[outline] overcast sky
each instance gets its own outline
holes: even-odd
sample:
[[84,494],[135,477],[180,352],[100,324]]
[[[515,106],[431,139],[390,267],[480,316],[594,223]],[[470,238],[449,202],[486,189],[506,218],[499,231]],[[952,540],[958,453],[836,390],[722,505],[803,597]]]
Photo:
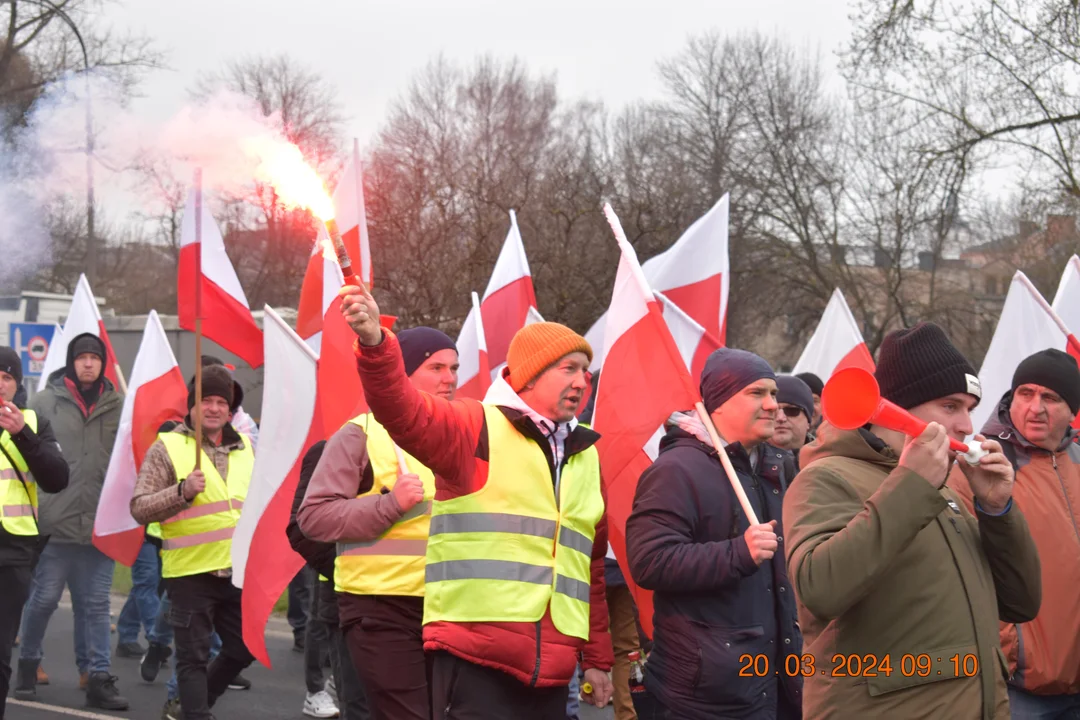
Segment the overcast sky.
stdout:
[[288,53],[332,82],[340,91],[349,133],[366,145],[380,126],[390,101],[406,88],[410,77],[440,51],[450,59],[467,62],[482,54],[522,58],[533,71],[555,72],[562,97],[599,99],[616,109],[631,101],[660,95],[655,62],[680,50],[689,35],[715,28],[727,34],[752,29],[779,35],[821,56],[830,70],[835,70],[835,51],[851,33],[846,0],[663,0],[647,2],[639,0],[310,0],[288,3],[277,0],[127,0],[109,7],[109,25],[139,31],[154,39],[167,54],[169,69],[153,73],[142,86],[145,96],[132,109],[151,122],[165,121],[184,105],[188,88],[200,72],[215,70],[228,60],[247,55]]

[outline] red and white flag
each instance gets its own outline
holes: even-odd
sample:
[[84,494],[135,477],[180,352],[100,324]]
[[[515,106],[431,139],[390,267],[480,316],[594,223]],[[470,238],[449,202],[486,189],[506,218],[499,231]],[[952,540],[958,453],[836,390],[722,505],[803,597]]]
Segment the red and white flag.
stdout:
[[296,332],[318,355],[320,351],[325,316],[343,284],[343,276],[326,229],[322,223],[318,223],[318,230],[302,285],[297,315]]
[[604,210],[615,233],[621,252],[621,257],[605,327],[606,355],[612,361],[605,365],[598,391],[592,425],[602,435],[597,445],[606,493],[610,542],[637,603],[643,628],[651,635],[652,619],[652,594],[635,585],[626,562],[626,523],[631,510],[639,477],[651,461],[642,450],[673,412],[692,408],[700,399],[683,357],[672,336],[656,299],[612,209],[606,204]]
[[[642,267],[645,278],[654,290],[661,292],[722,345],[726,342],[726,319],[730,279],[728,248],[729,197],[726,193],[709,211],[690,226],[670,249],[646,261]],[[605,346],[606,318],[602,315],[585,336],[595,350],[591,369],[596,370],[603,366],[605,353],[597,349]]]
[[1054,310],[1065,323],[1072,334],[1080,336],[1080,257],[1073,255],[1067,263],[1052,305]]
[[660,301],[664,320],[668,328],[693,381],[698,384],[706,361],[712,352],[722,347],[722,343],[662,293],[654,292],[655,297]]
[[[178,311],[180,328],[194,332],[196,316],[196,282],[200,283],[202,295],[203,334],[225,349],[241,358],[254,369],[263,364],[262,332],[252,317],[246,297],[225,248],[221,234],[204,197],[201,203],[201,226],[198,234],[196,225],[197,189],[193,188],[189,191],[182,222],[178,277]],[[199,258],[201,261],[201,276],[197,278]]]
[[522,239],[517,225],[515,212],[510,210],[511,226],[495,265],[492,275],[480,303],[487,346],[489,366],[494,374],[505,362],[511,338],[526,324],[530,308],[536,308],[536,297]]
[[160,426],[169,420],[182,420],[187,412],[187,387],[157,314],[153,309],[149,314],[130,378],[129,391],[124,400],[117,436],[113,446],[94,521],[92,542],[102,553],[127,566],[133,565],[143,543],[144,527],[134,520],[129,509],[139,469],[149,448],[156,440]]
[[63,327],[63,332],[54,336],[45,359],[37,390],[43,390],[47,384],[49,375],[66,366],[68,345],[72,339],[82,334],[89,333],[99,337],[105,345],[108,357],[104,364],[104,374],[118,390],[123,390],[124,385],[119,378],[119,366],[100,313],[97,303],[90,286],[84,274],[80,274],[66,321]]
[[825,383],[836,371],[850,367],[859,367],[871,372],[875,371],[875,364],[853,315],[841,290],[837,287],[832,295],[814,332],[793,369],[792,374],[808,372],[816,375]]
[[363,188],[363,173],[358,141],[354,139],[352,155],[341,176],[332,198],[335,211],[335,217],[348,253],[358,278],[370,288],[373,284],[373,273]]
[[242,589],[242,632],[245,643],[257,660],[270,667],[264,634],[266,624],[276,602],[306,561],[290,547],[286,531],[304,454],[323,434],[317,411],[317,361],[313,350],[267,305],[265,311],[265,386],[274,390],[265,394],[258,452],[251,481],[232,541],[233,584]]
[[1080,343],[1023,272],[1017,271],[1013,277],[1000,317],[981,369],[979,378],[982,388],[982,400],[972,414],[973,429],[978,433],[996,413],[1000,401],[1011,388],[1012,378],[1019,363],[1034,353],[1050,348],[1067,352],[1080,360]]
[[456,344],[458,351],[459,364],[457,397],[474,399],[482,402],[492,382],[480,301],[478,296],[474,291],[471,295],[473,308],[467,317]]

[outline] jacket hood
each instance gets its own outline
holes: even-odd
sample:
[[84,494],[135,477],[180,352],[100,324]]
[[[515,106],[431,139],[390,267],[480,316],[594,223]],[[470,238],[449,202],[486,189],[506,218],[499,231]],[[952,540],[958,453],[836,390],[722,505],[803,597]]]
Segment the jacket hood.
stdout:
[[[994,413],[984,426],[981,432],[985,437],[1009,442],[1018,447],[1028,451],[1040,449],[1028,441],[1015,427],[1012,420],[1010,411],[1013,393],[1010,389],[999,402]],[[1076,440],[1078,433],[1077,429],[1070,427],[1056,452],[1061,452],[1067,449]]]
[[825,421],[820,426],[813,442],[803,447],[800,453],[800,468],[805,469],[813,462],[831,457],[842,457],[858,460],[880,466],[890,472],[898,463],[898,455],[879,438],[864,428],[852,431],[842,431]]

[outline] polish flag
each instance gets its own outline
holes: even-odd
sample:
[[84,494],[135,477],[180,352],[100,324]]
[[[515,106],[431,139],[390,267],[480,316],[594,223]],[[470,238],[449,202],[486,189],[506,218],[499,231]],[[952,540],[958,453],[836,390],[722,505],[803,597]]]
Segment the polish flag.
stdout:
[[693,381],[698,384],[706,361],[712,352],[723,347],[722,343],[661,292],[653,292],[660,303],[663,317],[668,328]]
[[1065,267],[1052,307],[1073,334],[1080,334],[1080,257],[1073,255]]
[[[178,311],[180,328],[194,332],[196,317],[196,282],[201,282],[203,326],[204,336],[241,358],[254,369],[263,364],[262,332],[252,317],[247,300],[225,248],[220,231],[205,200],[201,204],[201,222],[197,232],[197,189],[193,188],[189,191],[182,223],[178,278]],[[201,258],[201,277],[196,278],[197,262]]]
[[117,389],[123,391],[124,385],[120,379],[119,366],[100,313],[97,303],[90,286],[84,274],[80,274],[62,334],[54,335],[44,362],[37,389],[42,390],[47,386],[49,374],[66,366],[68,345],[72,339],[82,334],[89,333],[99,337],[105,345],[108,357],[105,362],[104,373]]
[[343,284],[343,276],[335,254],[331,240],[323,223],[318,223],[318,230],[302,285],[297,315],[296,333],[318,354],[320,353],[325,315]]
[[1019,363],[1034,353],[1050,348],[1066,352],[1080,360],[1080,342],[1022,271],[1017,271],[1013,277],[1000,317],[981,369],[979,378],[982,388],[982,400],[972,414],[973,427],[978,433],[996,413],[1000,401],[1011,388],[1012,378]]
[[637,603],[643,628],[652,636],[652,594],[634,584],[626,560],[626,522],[631,511],[639,476],[651,462],[643,449],[673,412],[692,408],[700,399],[683,356],[674,340],[632,247],[627,241],[617,218],[608,204],[604,209],[620,247],[621,257],[610,306],[606,316],[605,353],[612,361],[606,364],[597,390],[593,426],[602,435],[597,445],[606,493],[610,542]]
[[510,210],[511,226],[480,304],[487,346],[489,365],[494,372],[505,363],[510,342],[516,332],[524,326],[529,315],[529,309],[537,306],[535,294],[523,243],[517,223],[515,211]]
[[304,453],[323,436],[317,410],[317,359],[313,350],[267,305],[265,311],[265,386],[274,388],[274,392],[265,394],[260,435],[260,444],[250,484],[232,542],[233,584],[242,589],[242,631],[244,642],[256,658],[267,667],[271,667],[264,637],[265,628],[276,601],[306,561],[290,547],[286,531]]
[[350,161],[345,168],[333,194],[335,217],[348,253],[358,278],[370,288],[374,282],[363,189],[363,177],[358,140],[354,139],[352,155]]
[[134,520],[129,509],[139,469],[148,449],[156,440],[160,426],[167,421],[183,419],[187,412],[187,387],[157,314],[153,309],[148,316],[138,353],[133,366],[128,393],[124,399],[118,432],[113,447],[98,504],[94,523],[92,541],[99,550],[114,560],[128,566],[133,565],[143,543],[144,527]]
[[474,399],[482,402],[492,381],[480,302],[477,293],[471,293],[473,309],[467,317],[456,343],[458,349],[459,365],[458,375],[459,379],[457,397]]
[[[663,294],[723,345],[726,341],[726,318],[730,278],[728,250],[729,197],[726,193],[709,211],[690,226],[671,248],[645,262],[642,269],[650,287]],[[595,349],[605,347],[606,317],[601,316],[588,332],[585,337]],[[602,367],[605,353],[596,351],[591,367],[594,371]]]
[[859,367],[871,372],[875,371],[875,364],[852,313],[841,291],[838,287],[832,295],[815,330],[791,374],[812,372],[825,382],[837,371],[849,367]]

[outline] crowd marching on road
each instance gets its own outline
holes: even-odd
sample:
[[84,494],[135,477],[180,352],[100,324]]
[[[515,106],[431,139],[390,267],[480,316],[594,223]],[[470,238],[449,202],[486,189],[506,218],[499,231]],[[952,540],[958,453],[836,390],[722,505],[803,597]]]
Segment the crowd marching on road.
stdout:
[[[926,425],[920,434],[908,435],[876,417],[861,427],[841,429],[821,417],[826,385],[814,375],[781,375],[754,353],[725,347],[711,352],[697,379],[704,410],[670,415],[655,458],[639,477],[625,528],[613,528],[591,414],[600,377],[589,372],[595,351],[583,336],[556,322],[534,322],[517,331],[484,402],[458,396],[458,346],[436,328],[385,329],[367,288],[346,286],[340,312],[355,334],[355,361],[368,409],[304,453],[286,531],[289,543],[307,564],[289,587],[293,648],[304,655],[304,697],[295,707],[307,717],[359,720],[561,720],[588,716],[581,706],[612,707],[616,720],[924,718],[1067,720],[1080,718],[1080,446],[1074,424],[1080,411],[1080,369],[1072,355],[1051,348],[1021,361],[1004,397],[985,397],[975,370],[939,326],[925,322],[885,336],[874,373],[882,398]],[[0,719],[9,693],[23,704],[48,696],[43,641],[65,589],[70,592],[75,662],[88,709],[128,711],[112,662],[110,595],[115,562],[92,542],[96,513],[124,399],[106,375],[107,347],[90,333],[71,339],[66,360],[27,407],[19,355],[0,347]],[[188,388],[187,415],[160,427],[139,468],[129,513],[147,532],[132,569],[133,588],[116,621],[117,656],[137,659],[144,684],[172,674],[161,693],[162,720],[207,720],[227,690],[251,688],[243,673],[256,659],[244,641],[244,604],[233,573],[232,541],[253,481],[258,430],[242,410],[243,389],[220,359],[207,356]],[[972,412],[979,403],[995,403],[986,427],[972,428]],[[982,457],[960,454],[954,443],[974,435]],[[638,612],[645,592],[651,593],[649,618]]]

